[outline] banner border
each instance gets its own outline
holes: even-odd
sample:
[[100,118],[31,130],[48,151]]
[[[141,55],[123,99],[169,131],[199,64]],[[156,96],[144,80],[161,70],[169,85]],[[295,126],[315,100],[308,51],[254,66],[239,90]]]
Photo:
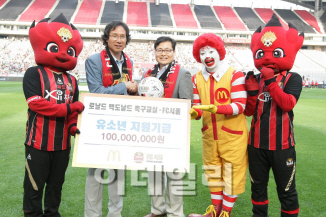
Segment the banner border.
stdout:
[[[165,98],[148,97],[136,96],[123,95],[109,94],[87,93],[82,92],[80,102],[84,103],[84,98],[89,96],[93,97],[108,98],[117,98],[134,99],[154,101],[161,101],[178,102],[187,103],[188,109],[189,111],[191,107],[191,99]],[[75,139],[73,155],[72,163],[72,167],[98,168],[107,169],[115,169],[138,170],[143,170],[136,167],[123,165],[123,166],[112,165],[92,164],[82,164],[76,162],[78,149],[79,139],[79,134],[76,134]],[[189,173],[190,167],[190,136],[191,122],[191,118],[190,113],[188,113],[187,126],[187,154],[186,158],[187,162],[186,164],[186,168],[169,168],[164,168],[164,171],[171,172],[176,169],[180,169],[182,173],[184,169]],[[80,129],[82,116],[82,113],[78,114],[77,128]],[[151,167],[142,167],[149,171],[153,171],[154,165]]]

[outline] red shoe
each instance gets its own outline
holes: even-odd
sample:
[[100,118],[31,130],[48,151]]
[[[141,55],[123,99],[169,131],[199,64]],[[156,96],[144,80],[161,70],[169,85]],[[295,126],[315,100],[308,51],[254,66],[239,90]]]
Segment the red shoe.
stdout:
[[222,209],[220,215],[217,217],[231,217],[231,214],[230,216],[231,212],[232,211],[229,211]]
[[206,213],[202,215],[200,214],[191,214],[187,217],[219,217],[222,207],[222,203],[221,205],[214,205],[216,206],[212,205],[208,206],[207,210],[206,208]]

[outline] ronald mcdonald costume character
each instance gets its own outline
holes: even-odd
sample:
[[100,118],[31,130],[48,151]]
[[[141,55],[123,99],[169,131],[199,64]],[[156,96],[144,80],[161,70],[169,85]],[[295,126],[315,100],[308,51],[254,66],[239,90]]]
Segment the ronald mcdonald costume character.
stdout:
[[245,81],[248,92],[248,99],[245,111],[245,115],[249,116],[253,115],[252,119],[248,142],[249,169],[251,182],[251,196],[253,207],[253,217],[268,217],[268,203],[267,188],[269,177],[269,172],[272,167],[277,188],[277,192],[281,205],[280,217],[294,217],[298,216],[299,210],[298,198],[295,183],[296,160],[295,143],[293,129],[293,120],[294,116],[293,109],[299,98],[302,88],[302,79],[300,75],[289,71],[292,67],[297,53],[303,44],[304,36],[302,32],[299,36],[295,27],[289,22],[289,29],[285,30],[282,26],[275,13],[263,29],[258,28],[252,36],[251,48],[253,55],[255,66],[261,73],[255,75],[248,73]]
[[245,107],[247,95],[245,87],[245,79],[243,73],[234,69],[224,59],[226,53],[223,40],[214,34],[210,33],[206,33],[198,37],[195,41],[193,47],[193,54],[197,62],[201,62],[204,66],[202,70],[193,76],[194,96],[193,107],[190,111],[192,119],[199,119],[203,116],[202,140],[203,156],[203,161],[206,177],[211,195],[212,204],[207,208],[206,213],[202,215],[196,214],[190,214],[189,217],[229,217],[237,196],[245,191],[246,173],[248,163],[247,154],[247,136],[248,132],[246,118],[243,113]]
[[[69,24],[66,18],[62,14],[55,18],[52,22],[48,23],[49,18],[41,20],[36,26],[34,21],[30,28],[29,33],[30,40],[35,56],[35,60],[37,66],[28,68],[23,79],[23,88],[28,107],[28,119],[26,125],[26,135],[25,146],[26,164],[24,184],[23,210],[25,216],[31,216],[35,217],[50,216],[56,217],[60,216],[58,211],[61,200],[61,192],[64,181],[65,172],[68,165],[70,152],[70,136],[80,133],[76,126],[78,112],[82,112],[85,106],[78,100],[79,92],[77,82],[75,78],[66,72],[71,70],[76,66],[77,58],[83,47],[83,42],[78,31],[74,26]],[[44,213],[42,207],[42,203],[43,191],[45,184]]]

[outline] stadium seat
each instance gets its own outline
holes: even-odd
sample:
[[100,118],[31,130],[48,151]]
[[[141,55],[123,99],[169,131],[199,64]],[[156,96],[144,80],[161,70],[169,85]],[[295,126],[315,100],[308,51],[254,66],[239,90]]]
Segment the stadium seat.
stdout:
[[[275,12],[271,9],[263,8],[255,8],[255,10],[264,21],[266,24],[269,21],[274,13]],[[287,24],[281,19],[280,20],[280,21],[283,27],[287,30],[289,28]]]
[[84,0],[74,20],[74,23],[79,24],[85,24],[96,25],[97,21],[103,1],[101,0]]
[[0,0],[0,8],[4,3],[8,0]]
[[214,11],[215,9],[216,13],[221,21],[223,23],[226,30],[232,30],[247,31],[247,30],[244,24],[242,23],[234,12],[232,8],[227,6],[214,6]]
[[168,6],[168,4],[164,3],[159,3],[161,4],[157,5],[154,3],[150,3],[150,14],[152,27],[173,27],[173,25],[171,17]]
[[0,11],[0,20],[11,21],[15,21],[18,17],[26,8],[31,2],[33,0],[23,0],[25,1],[19,0],[11,0],[5,5],[3,7]]
[[123,21],[124,9],[124,2],[120,1],[118,2],[120,3],[116,3],[112,1],[105,1],[104,9],[102,15],[100,23],[102,25],[106,25],[112,21]]
[[319,26],[318,25],[316,18],[310,13],[308,11],[304,10],[295,10],[296,13],[310,25],[316,29],[319,33],[322,33]]
[[295,66],[300,69],[320,70],[325,70],[326,68],[325,54],[323,52],[314,50],[305,50],[301,49],[298,53],[295,60]]
[[312,33],[316,33],[311,26],[302,21],[293,11],[285,9],[274,9],[287,23],[291,23],[297,28],[299,32]]
[[260,26],[264,26],[265,25],[258,16],[254,13],[253,9],[249,8],[241,7],[234,7],[235,10],[239,16],[247,26],[249,30],[254,31]]
[[19,21],[26,22],[30,22],[35,20],[37,22],[43,19],[53,6],[56,1],[57,0],[35,0],[33,4],[22,14],[19,20]]
[[198,26],[196,22],[192,12],[190,8],[189,4],[171,4],[172,9],[175,22],[177,27],[180,28],[198,28]]
[[200,24],[201,28],[210,29],[218,29],[222,30],[223,29],[221,24],[216,17],[212,10],[210,6],[204,5],[195,5],[194,7],[194,11]]
[[321,15],[320,19],[325,31],[326,31],[326,11],[323,11],[325,12]]
[[60,0],[56,7],[49,16],[51,19],[51,20],[55,18],[61,14],[62,12],[67,19],[69,23],[73,15],[76,9],[78,4],[78,0],[68,0],[70,1],[64,0]]
[[148,27],[148,19],[147,6],[146,2],[133,2],[129,1],[128,3],[127,16],[127,25],[134,26],[139,26]]

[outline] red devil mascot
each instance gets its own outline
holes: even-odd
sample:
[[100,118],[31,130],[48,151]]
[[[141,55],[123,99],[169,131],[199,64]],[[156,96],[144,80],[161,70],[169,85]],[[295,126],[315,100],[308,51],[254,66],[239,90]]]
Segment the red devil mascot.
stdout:
[[[26,125],[26,138],[25,143],[26,166],[24,184],[24,190],[23,209],[25,216],[33,216],[37,217],[48,216],[59,217],[60,215],[58,211],[61,199],[61,192],[64,181],[65,172],[69,161],[70,147],[70,136],[80,132],[76,126],[78,112],[83,111],[84,105],[78,101],[79,91],[75,77],[68,74],[67,71],[73,69],[77,63],[77,58],[83,47],[83,42],[78,31],[74,26],[69,24],[66,18],[61,14],[51,22],[48,23],[49,18],[41,20],[36,26],[34,21],[29,31],[30,42],[34,51],[36,66],[27,69],[23,79],[23,88],[28,107],[28,119]],[[44,213],[42,207],[43,188],[45,187]]]
[[275,13],[263,29],[258,28],[252,37],[251,48],[253,55],[255,66],[260,72],[258,75],[248,72],[245,82],[248,94],[248,98],[244,115],[253,116],[248,141],[249,170],[250,174],[252,195],[251,196],[253,207],[253,217],[267,217],[269,200],[267,194],[267,188],[269,177],[269,172],[271,168],[274,174],[275,181],[277,185],[277,191],[281,206],[281,217],[294,217],[298,216],[299,210],[298,198],[295,183],[296,161],[295,142],[293,128],[293,120],[294,116],[293,109],[297,103],[302,89],[302,79],[300,75],[289,71],[292,67],[297,53],[303,44],[304,36],[302,32],[299,36],[297,29],[290,23],[288,31],[283,28]]

